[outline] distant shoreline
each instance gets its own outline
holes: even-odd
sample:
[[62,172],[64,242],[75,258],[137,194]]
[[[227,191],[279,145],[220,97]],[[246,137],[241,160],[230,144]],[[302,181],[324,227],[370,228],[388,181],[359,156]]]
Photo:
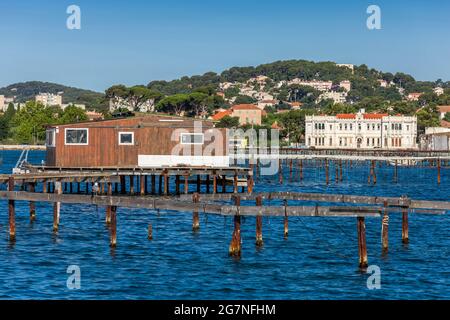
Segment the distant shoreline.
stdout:
[[0,150],[40,150],[44,150],[46,149],[45,145],[0,145]]

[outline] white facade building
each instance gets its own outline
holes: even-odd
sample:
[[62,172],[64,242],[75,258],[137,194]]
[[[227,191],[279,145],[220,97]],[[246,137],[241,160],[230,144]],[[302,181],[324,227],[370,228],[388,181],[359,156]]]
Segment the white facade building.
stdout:
[[44,93],[40,93],[34,97],[36,102],[41,102],[43,105],[48,106],[56,106],[54,105],[62,106],[62,95],[60,94]]
[[335,104],[341,103],[342,104],[346,102],[347,94],[348,96],[347,92],[329,91],[321,94],[317,100],[318,100],[319,103],[320,101],[329,99],[333,100]]
[[305,131],[305,142],[307,147],[321,148],[362,149],[372,149],[376,148],[389,149],[417,149],[417,118],[408,116],[390,116],[386,114],[367,114],[362,110],[357,114],[339,114],[336,116],[306,116]]

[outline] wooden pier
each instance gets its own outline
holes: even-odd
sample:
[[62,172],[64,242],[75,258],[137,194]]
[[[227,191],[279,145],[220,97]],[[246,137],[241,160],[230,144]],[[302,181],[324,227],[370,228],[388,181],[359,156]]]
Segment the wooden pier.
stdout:
[[[192,212],[192,229],[197,233],[200,228],[199,212],[233,217],[234,224],[229,251],[230,256],[240,257],[242,253],[241,246],[241,216],[255,216],[255,245],[259,247],[263,246],[263,217],[274,216],[283,218],[283,235],[287,240],[289,231],[289,217],[323,217],[356,218],[359,267],[364,270],[368,265],[365,222],[365,218],[381,218],[382,238],[382,252],[386,253],[388,249],[388,236],[389,214],[402,214],[402,243],[409,242],[408,224],[408,214],[443,214],[450,209],[450,202],[413,200],[406,197],[399,198],[281,192],[265,193],[253,193],[253,168],[194,168],[190,167],[178,168],[70,168],[28,167],[25,174],[0,175],[0,199],[8,200],[9,241],[20,241],[20,235],[16,234],[15,201],[29,201],[30,218],[31,222],[40,214],[36,210],[36,202],[47,202],[53,204],[53,232],[57,233],[61,218],[60,214],[61,204],[83,204],[105,207],[105,221],[109,229],[111,248],[117,247],[117,224],[121,222],[118,216],[122,207],[172,211]],[[148,225],[148,240],[154,239],[152,225]],[[170,188],[171,183],[175,183],[175,187]]]

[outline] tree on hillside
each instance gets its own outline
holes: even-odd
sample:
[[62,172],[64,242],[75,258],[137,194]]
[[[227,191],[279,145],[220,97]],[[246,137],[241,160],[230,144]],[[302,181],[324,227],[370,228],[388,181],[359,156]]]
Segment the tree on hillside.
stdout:
[[126,86],[122,85],[113,85],[105,91],[105,98],[109,100],[113,104],[115,109],[117,108],[121,100],[126,98],[129,94],[129,90]]
[[425,107],[424,107],[417,112],[418,131],[422,133],[424,132],[426,127],[436,127],[440,126],[440,120],[439,113],[437,109],[436,105],[430,105]]
[[58,122],[62,124],[64,124],[80,122],[89,120],[88,116],[86,114],[85,110],[82,109],[73,105],[70,105],[65,108]]
[[175,95],[169,96],[162,99],[156,106],[156,110],[173,114],[181,116],[190,111],[189,108],[190,96],[187,94],[177,94]]
[[37,102],[31,101],[32,102],[27,102],[23,108],[15,114],[11,122],[13,138],[19,143],[31,143],[45,140],[46,129],[46,125],[51,124],[57,124],[57,117],[55,117],[54,112],[52,108],[46,107],[42,104]]
[[446,112],[443,120],[448,121],[446,122],[450,122],[450,112],[447,112],[447,114]]
[[216,125],[217,128],[235,128],[239,127],[240,123],[239,122],[239,118],[237,117],[226,116],[219,120],[219,121]]
[[126,97],[127,100],[131,105],[135,111],[138,111],[143,104],[150,100],[158,101],[162,98],[162,94],[156,91],[151,90],[144,86],[134,86],[130,88],[129,87]]
[[249,96],[242,95],[238,95],[240,96],[237,96],[234,102],[234,104],[238,105],[239,104],[253,104],[257,102],[257,100]]

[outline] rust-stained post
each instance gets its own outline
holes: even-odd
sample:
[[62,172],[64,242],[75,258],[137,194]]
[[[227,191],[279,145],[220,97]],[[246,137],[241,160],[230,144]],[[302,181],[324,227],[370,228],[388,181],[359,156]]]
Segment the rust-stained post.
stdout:
[[[29,203],[30,217],[30,221],[34,221],[36,217],[36,208],[35,203],[34,201],[30,201]],[[35,183],[30,183],[29,186],[29,192],[34,193],[35,191]]]
[[402,241],[404,244],[408,244],[409,242],[409,235],[408,216],[408,208],[406,207],[405,206],[402,210]]
[[388,210],[388,206],[387,201],[384,201],[384,213],[382,221],[382,249],[383,253],[387,253],[388,249],[388,243],[389,245],[388,237],[389,219]]
[[[59,202],[55,202],[53,208],[53,230],[55,233],[59,230],[58,229],[60,218],[60,213],[61,203]],[[62,194],[62,183],[60,182],[55,182],[55,193],[59,195],[60,194]]]
[[377,183],[376,168],[376,160],[372,160],[372,170],[373,184],[376,185]]
[[148,240],[153,240],[153,231],[152,224],[149,224],[148,227]]
[[48,187],[46,180],[44,180],[42,184],[43,192],[43,193],[47,193],[47,185]]
[[[112,223],[111,222],[111,206],[107,206],[106,209],[106,213],[105,222],[108,224]],[[108,196],[112,196],[112,183],[110,182],[108,182],[107,187],[107,194]]]
[[284,238],[287,239],[288,237],[289,228],[288,227],[288,222],[287,205],[287,201],[285,198],[284,203]]
[[189,176],[187,173],[184,177],[184,193],[187,194],[188,194],[189,190]]
[[130,194],[133,195],[134,195],[135,191],[134,190],[134,175],[130,175],[129,177],[130,183]]
[[[199,213],[197,209],[194,209],[193,216],[193,225],[192,227],[194,232],[200,230]],[[194,193],[193,196],[193,203],[196,204],[200,201],[200,198],[199,193]]]
[[365,218],[363,217],[357,217],[357,229],[358,237],[359,259],[359,268],[364,269],[368,267],[367,247],[366,246],[365,224]]
[[[15,213],[15,201],[13,200],[9,200],[8,202],[9,222],[9,235],[10,241],[15,241],[16,237]],[[9,177],[8,182],[8,190],[9,192],[13,192],[15,183],[14,184],[14,179],[13,177]]]
[[145,185],[146,187],[145,180],[145,176],[141,174],[140,177],[140,194],[141,196],[145,195]]
[[166,195],[166,197],[169,193],[169,176],[167,171],[164,171],[164,195]]
[[217,176],[214,172],[213,179],[213,194],[216,194],[217,192]]
[[441,159],[437,159],[437,180],[438,184],[441,184]]
[[[258,214],[256,217],[256,246],[261,247],[263,244],[262,225],[262,215]],[[262,196],[260,195],[259,194],[256,198],[256,206],[261,207],[262,205]]]
[[241,238],[240,229],[241,219],[239,214],[240,198],[239,196],[234,196],[235,207],[236,206],[237,207],[237,211],[234,217],[234,229],[231,242],[229,248],[229,252],[230,256],[239,257],[241,256]]
[[238,193],[238,176],[236,170],[234,174],[233,185],[234,186],[233,191],[234,193]]
[[110,235],[110,247],[115,248],[117,243],[117,207],[115,206],[111,206],[111,216]]
[[250,174],[247,178],[247,192],[250,194],[254,193],[253,192],[254,182],[252,174],[251,176]]

